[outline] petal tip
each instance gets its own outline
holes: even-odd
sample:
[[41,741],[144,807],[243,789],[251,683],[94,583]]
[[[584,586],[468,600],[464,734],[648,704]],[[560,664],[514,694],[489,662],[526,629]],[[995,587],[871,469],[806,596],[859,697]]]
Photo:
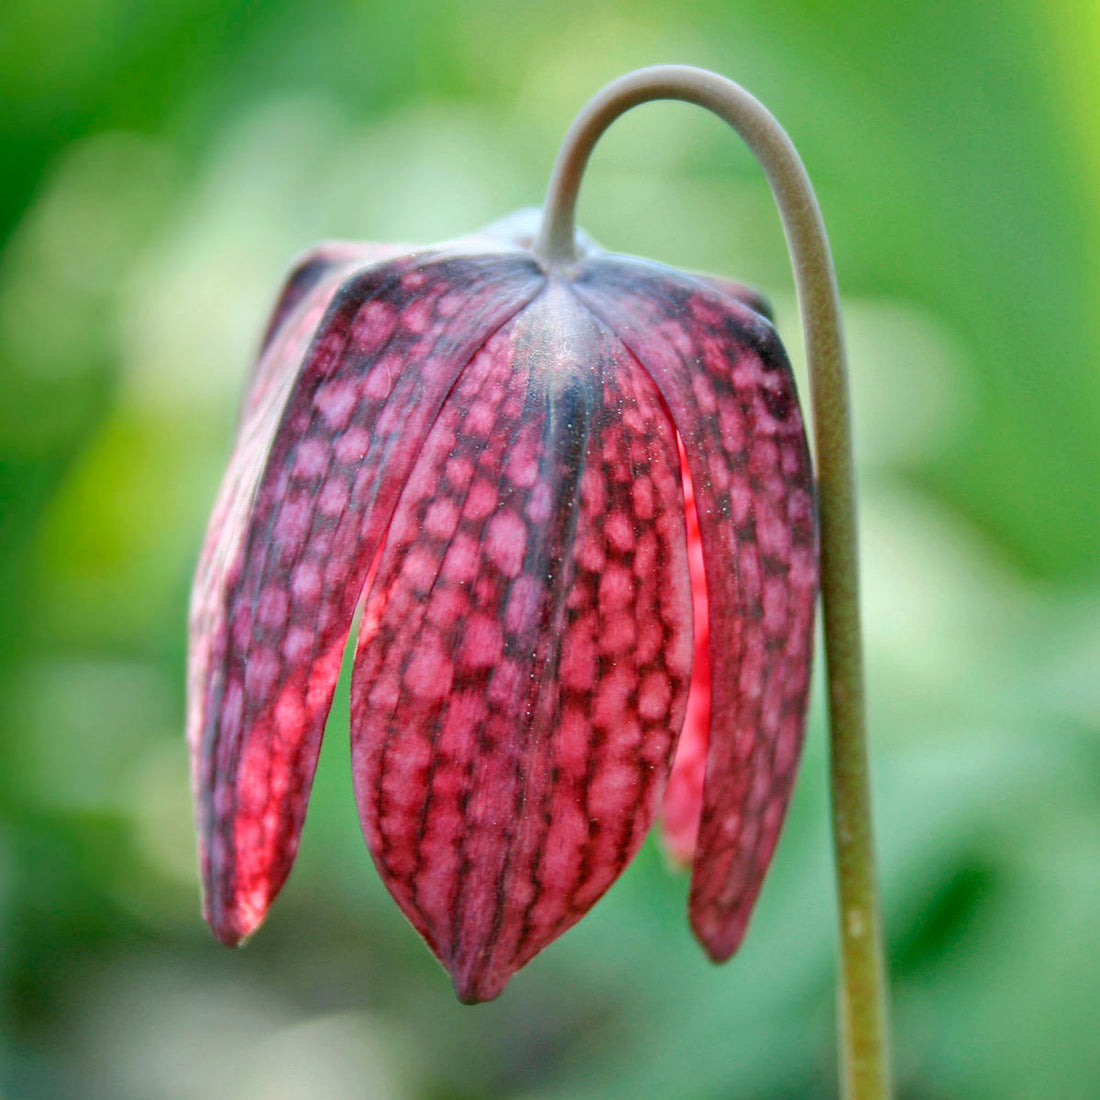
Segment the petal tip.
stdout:
[[727,963],[737,952],[737,948],[741,946],[741,941],[745,938],[746,926],[742,925],[735,933],[725,928],[720,932],[706,931],[692,921],[692,929],[697,940],[702,946],[707,958],[716,964]]
[[243,947],[264,922],[270,906],[271,898],[248,900],[239,899],[228,906],[217,906],[208,901],[204,905],[204,917],[216,939],[227,947],[234,948]]
[[456,966],[450,969],[452,981],[457,999],[464,1005],[474,1005],[494,1000],[501,995],[511,976],[511,972],[501,974],[497,972],[486,972],[480,969]]
[[722,922],[692,914],[691,923],[694,934],[710,960],[716,964],[724,964],[737,952],[743,941],[747,930],[749,913],[743,910],[738,912],[732,920]]

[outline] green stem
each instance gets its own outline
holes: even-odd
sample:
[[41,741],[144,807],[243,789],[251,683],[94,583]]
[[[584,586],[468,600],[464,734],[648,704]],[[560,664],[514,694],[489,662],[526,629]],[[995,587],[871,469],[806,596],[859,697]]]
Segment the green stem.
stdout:
[[844,1095],[849,1100],[884,1100],[891,1095],[888,1043],[886,982],[874,860],[865,729],[855,493],[847,379],[837,285],[826,233],[814,192],[794,146],[773,116],[742,87],[716,74],[686,66],[658,66],[632,72],[603,88],[583,109],[566,135],[554,169],[534,253],[550,268],[576,262],[574,239],[575,207],[581,178],[594,145],[610,124],[628,109],[647,101],[670,99],[692,102],[720,116],[742,136],[763,167],[779,209],[792,259],[804,333],[812,395],[820,505],[822,592],[829,698],[832,805],[841,951],[841,1054]]

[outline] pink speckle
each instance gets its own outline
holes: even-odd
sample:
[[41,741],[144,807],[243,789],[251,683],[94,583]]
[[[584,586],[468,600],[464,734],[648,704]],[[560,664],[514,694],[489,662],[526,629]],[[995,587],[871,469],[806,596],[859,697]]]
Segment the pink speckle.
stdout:
[[464,489],[469,485],[474,473],[474,466],[470,459],[459,455],[450,458],[447,462],[444,472],[446,477],[454,489]]
[[328,468],[329,456],[329,450],[324,441],[317,439],[307,439],[300,443],[295,454],[293,473],[296,477],[311,479],[322,476]]
[[[752,444],[749,462],[749,469],[761,479],[769,479],[777,476],[775,470],[779,460],[779,444],[775,439],[762,436],[758,433]],[[781,476],[778,480],[782,481]]]
[[594,530],[586,530],[578,538],[575,553],[576,561],[582,568],[592,572],[598,572],[603,569],[606,560],[603,542]]
[[513,446],[508,456],[505,472],[509,480],[519,489],[529,489],[536,484],[539,474],[539,463],[540,451],[539,442],[533,433],[528,433],[526,437]]
[[743,700],[747,702],[759,699],[762,692],[767,659],[762,637],[756,632],[746,632],[746,644],[738,679],[738,686]]
[[471,584],[477,576],[480,562],[479,544],[469,535],[460,533],[455,536],[448,549],[443,564],[443,573],[451,583],[459,585]]
[[423,299],[417,299],[407,306],[401,315],[400,320],[403,327],[412,333],[419,335],[427,329],[431,319],[431,309],[429,303]]
[[500,659],[503,647],[503,633],[498,622],[482,614],[474,614],[466,624],[461,651],[461,658],[464,665],[472,669],[491,667]]
[[643,437],[649,428],[637,405],[629,404],[620,409],[620,424],[629,434],[635,437]]
[[693,351],[692,344],[684,328],[679,322],[671,321],[663,321],[657,325],[656,333],[661,339],[682,356],[687,357],[691,356]]
[[589,812],[592,817],[616,826],[625,807],[636,800],[638,784],[638,776],[636,768],[625,760],[615,759],[604,764],[599,768],[589,788],[587,797]]
[[576,878],[578,868],[582,862],[584,848],[588,838],[588,823],[581,806],[574,802],[562,799],[555,802],[554,823],[554,832],[545,849],[540,877],[547,904],[552,904],[555,893],[569,890]]
[[753,506],[753,497],[749,487],[744,481],[736,481],[730,488],[730,497],[732,518],[735,524],[742,525],[751,517]]
[[632,500],[634,513],[638,520],[645,521],[652,519],[655,513],[656,498],[653,483],[648,477],[638,476],[632,486]]
[[453,679],[453,665],[434,630],[426,629],[418,640],[417,646],[404,672],[404,684],[413,696],[422,700],[442,700],[450,692]]
[[370,708],[386,715],[393,713],[399,704],[401,693],[400,682],[397,676],[391,672],[384,672],[377,679],[371,687],[368,702]]
[[746,351],[741,354],[737,361],[732,374],[733,383],[737,389],[756,389],[764,373],[762,364],[756,355]]
[[538,608],[542,595],[541,585],[534,578],[527,576],[519,576],[511,586],[503,620],[505,630],[518,633],[529,627]]
[[427,591],[436,577],[439,563],[434,553],[426,547],[414,545],[407,552],[401,567],[402,579],[415,590]]
[[722,402],[719,412],[719,428],[723,444],[727,451],[732,454],[736,454],[744,447],[746,442],[743,418],[740,411],[733,402],[727,400]]
[[294,570],[291,582],[291,593],[296,604],[302,606],[312,605],[320,596],[323,584],[321,568],[311,559],[305,559]]
[[785,558],[789,550],[789,531],[774,503],[762,497],[757,503],[756,529],[760,548],[763,553],[777,557]]
[[536,525],[541,525],[549,519],[552,509],[552,502],[550,488],[546,483],[537,483],[532,487],[524,508],[524,514],[530,522]]
[[755,847],[760,831],[761,822],[759,818],[754,816],[746,816],[739,838],[739,846],[742,853],[751,852]]
[[327,708],[331,701],[331,690],[338,674],[343,655],[344,639],[338,639],[328,649],[317,657],[310,670],[306,696],[306,704],[311,710],[321,706]]
[[783,702],[783,694],[784,686],[779,677],[774,675],[769,680],[761,702],[760,715],[759,719],[761,727],[772,732],[778,728]]
[[511,511],[497,513],[490,521],[487,528],[485,542],[486,555],[500,570],[506,576],[512,578],[518,577],[521,571],[527,543],[527,530],[522,520]]
[[484,399],[474,401],[466,411],[462,427],[467,436],[486,437],[490,434],[496,419],[496,412],[494,407],[488,400]]
[[275,541],[284,547],[291,548],[300,546],[304,541],[312,522],[313,501],[302,493],[283,500],[273,531]]
[[247,651],[252,636],[253,622],[250,603],[239,601],[234,604],[230,626],[232,641],[235,648],[240,651]]
[[784,478],[790,480],[798,479],[802,475],[804,464],[804,457],[799,447],[788,444],[781,451],[781,468]]
[[[670,628],[670,635],[667,641],[662,640],[665,668],[672,677],[683,679],[690,677],[692,671],[694,639],[690,624],[674,618],[667,624]],[[640,651],[637,660],[641,662]]]
[[705,416],[711,416],[717,409],[717,401],[713,386],[706,374],[700,372],[693,375],[692,380],[692,390],[701,413]]
[[498,495],[496,485],[484,478],[478,478],[471,487],[466,499],[462,514],[470,520],[479,520],[489,517],[498,505]]
[[459,519],[459,510],[453,499],[441,498],[432,501],[425,512],[424,521],[424,529],[427,534],[442,539],[449,539],[453,534]]
[[371,366],[364,381],[362,389],[363,396],[374,402],[382,402],[392,393],[395,381],[401,373],[402,361],[398,356],[388,355],[382,357]]
[[564,687],[577,692],[590,692],[595,685],[598,654],[596,644],[594,616],[588,615],[571,626],[564,642],[559,667],[559,677]]
[[338,518],[347,506],[349,491],[347,482],[340,478],[332,478],[325,482],[318,496],[317,507],[322,514],[330,518]]
[[460,588],[449,585],[437,584],[433,590],[430,604],[427,611],[428,620],[441,630],[448,633],[461,622],[469,610],[468,601]]
[[602,614],[610,615],[620,611],[629,605],[633,599],[634,593],[632,575],[622,566],[608,566],[600,577],[599,588],[599,605]]
[[648,721],[658,721],[666,716],[671,699],[671,685],[667,676],[661,671],[652,671],[644,676],[639,687],[638,710],[640,717]]
[[638,627],[638,635],[634,657],[637,664],[641,666],[648,665],[655,660],[663,645],[663,632],[659,620],[646,618]]
[[757,547],[751,543],[740,545],[737,556],[737,566],[740,585],[744,593],[751,598],[760,592],[762,582],[760,562]]
[[762,599],[764,628],[773,636],[781,636],[787,626],[788,591],[786,583],[780,577],[770,577],[765,580]]
[[299,735],[307,717],[303,702],[297,688],[292,686],[281,692],[276,701],[273,709],[275,729],[281,738],[289,739]]
[[588,765],[592,729],[585,709],[581,706],[570,704],[564,708],[555,745],[555,763],[564,781],[582,783]]
[[601,515],[607,511],[607,486],[602,473],[592,466],[587,466],[581,478],[581,495],[584,511],[591,516]]
[[294,668],[307,660],[312,656],[315,640],[314,632],[300,626],[292,626],[288,631],[282,645],[282,654],[289,667]]
[[730,489],[733,481],[729,463],[718,459],[711,464],[710,473],[711,486],[714,492],[722,493]]
[[260,647],[249,653],[246,663],[245,684],[245,694],[255,700],[261,700],[267,697],[277,681],[280,671],[280,660],[270,648]]
[[623,512],[614,512],[605,518],[603,532],[611,547],[621,553],[625,553],[633,547],[635,540],[635,533],[633,523]]
[[596,721],[608,728],[616,730],[616,741],[622,740],[627,719],[629,696],[636,686],[635,675],[627,668],[619,666],[613,668],[605,674],[598,685],[593,711]]
[[265,587],[258,602],[257,611],[257,618],[260,624],[270,630],[276,631],[281,630],[285,623],[288,611],[288,599],[286,591],[279,585],[271,584]]
[[326,562],[323,575],[323,582],[326,589],[333,593],[339,592],[347,580],[349,572],[353,567],[357,546],[353,531],[348,524],[339,524],[336,529],[336,536],[328,553],[322,560]]
[[636,543],[634,555],[634,573],[640,579],[649,579],[655,576],[657,569],[658,540],[651,529],[643,533]]
[[234,739],[239,734],[242,724],[244,695],[242,685],[236,680],[230,680],[226,687],[225,693],[222,705],[221,724],[227,738]]
[[334,431],[340,431],[347,427],[358,399],[357,388],[353,381],[337,380],[322,384],[314,395],[313,404],[320,413],[328,427]]
[[388,338],[393,328],[396,311],[389,302],[374,300],[367,303],[360,312],[355,325],[354,339],[357,350],[362,354],[369,354]]
[[437,304],[436,308],[437,312],[441,317],[449,318],[455,315],[467,302],[467,295],[459,293],[448,293],[441,298]]
[[601,650],[604,654],[611,655],[625,654],[633,649],[636,639],[636,625],[633,616],[627,613],[620,613],[609,618],[601,624],[600,637]]
[[354,464],[360,462],[367,453],[370,442],[370,437],[366,429],[358,426],[352,426],[336,438],[333,443],[333,451],[337,460],[344,464]]

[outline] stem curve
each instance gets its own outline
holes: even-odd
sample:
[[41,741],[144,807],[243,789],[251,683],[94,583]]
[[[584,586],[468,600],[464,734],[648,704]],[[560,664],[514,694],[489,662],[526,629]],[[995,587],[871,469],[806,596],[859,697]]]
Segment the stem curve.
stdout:
[[574,243],[575,209],[580,183],[592,149],[609,125],[628,109],[652,100],[671,99],[693,103],[718,115],[742,136],[763,168],[779,210],[794,270],[810,379],[818,475],[821,540],[821,582],[830,720],[830,774],[841,949],[841,1061],[846,1100],[886,1100],[891,1095],[886,978],[875,868],[865,727],[862,644],[860,627],[856,506],[847,376],[837,284],[826,232],[813,189],[797,151],[778,122],[759,101],[733,81],[695,67],[672,65],[639,69],[610,83],[588,102],[567,132],[553,170],[534,253],[548,268],[568,266],[577,260]]

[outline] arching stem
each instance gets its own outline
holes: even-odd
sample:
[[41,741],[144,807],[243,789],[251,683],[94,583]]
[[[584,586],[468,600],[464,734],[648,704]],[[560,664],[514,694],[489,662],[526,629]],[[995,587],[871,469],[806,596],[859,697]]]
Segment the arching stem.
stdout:
[[793,144],[773,116],[738,84],[712,73],[687,66],[659,66],[635,71],[609,84],[585,106],[566,135],[554,169],[534,253],[549,267],[573,264],[575,207],[581,178],[593,147],[609,125],[625,111],[644,102],[669,98],[694,103],[719,115],[743,137],[763,167],[778,206],[794,268],[811,384],[820,501],[822,593],[829,701],[832,805],[841,949],[841,1057],[845,1098],[849,1100],[884,1100],[891,1095],[887,1019],[887,995],[874,859],[865,727],[855,495],[847,379],[837,285],[825,229],[812,187]]

